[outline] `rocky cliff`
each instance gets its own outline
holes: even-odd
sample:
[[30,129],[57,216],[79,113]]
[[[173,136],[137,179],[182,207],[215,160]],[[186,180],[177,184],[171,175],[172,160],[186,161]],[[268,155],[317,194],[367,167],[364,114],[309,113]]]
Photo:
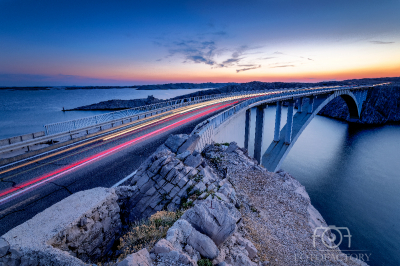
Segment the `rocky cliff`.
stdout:
[[[367,98],[362,107],[360,119],[357,123],[366,124],[381,124],[400,121],[400,83],[396,83],[391,86],[382,86],[371,89],[368,92]],[[345,101],[340,97],[338,97],[323,108],[318,114],[321,115],[342,120],[348,120],[349,112]]]

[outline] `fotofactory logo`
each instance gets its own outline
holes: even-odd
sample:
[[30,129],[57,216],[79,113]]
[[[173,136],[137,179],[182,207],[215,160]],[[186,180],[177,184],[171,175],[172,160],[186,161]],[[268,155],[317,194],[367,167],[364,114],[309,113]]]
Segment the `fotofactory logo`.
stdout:
[[[339,227],[332,225],[328,226],[319,226],[314,229],[312,237],[314,249],[308,250],[299,254],[295,254],[295,259],[296,263],[305,263],[306,261],[321,262],[325,262],[325,263],[337,261],[341,261],[343,262],[360,260],[366,262],[370,261],[371,253],[361,250],[351,250],[352,238],[349,228],[345,227]],[[342,252],[338,249],[340,247],[345,248]]]
[[[346,227],[337,227],[333,225],[329,225],[331,226],[325,227],[322,226],[315,228],[313,236],[313,245],[315,249],[316,247],[316,239],[321,239],[322,243],[328,248],[333,249],[340,246],[341,245],[343,241],[343,237],[347,238],[348,244],[348,248],[352,247],[351,246],[351,237],[350,230]],[[343,232],[344,234],[341,233]]]

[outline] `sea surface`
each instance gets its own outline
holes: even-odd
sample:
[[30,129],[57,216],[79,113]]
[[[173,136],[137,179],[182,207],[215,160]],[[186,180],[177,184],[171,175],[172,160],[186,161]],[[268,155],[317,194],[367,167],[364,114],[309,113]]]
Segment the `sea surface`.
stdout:
[[46,124],[71,120],[84,117],[110,112],[111,111],[72,111],[62,112],[63,107],[66,109],[71,109],[77,107],[96,103],[113,99],[120,99],[124,100],[144,98],[150,95],[160,99],[166,99],[193,92],[200,90],[198,89],[160,90],[140,90],[126,88],[122,89],[89,89],[67,90],[61,89],[39,90],[0,90],[0,139],[36,132],[44,130],[43,126]]
[[[390,125],[371,127],[353,125],[317,115],[304,131],[295,144],[280,168],[288,172],[304,185],[311,199],[312,203],[325,219],[327,224],[349,229],[351,236],[351,247],[347,247],[349,237],[344,237],[344,229],[340,229],[342,233],[343,243],[340,248],[350,255],[367,254],[370,258],[369,265],[400,265],[400,125]],[[223,142],[236,141],[243,148],[244,138],[244,125],[245,119],[244,114],[224,128],[218,137],[216,142]],[[263,148],[264,153],[273,138],[275,106],[265,109],[265,122]],[[255,113],[253,109],[251,133],[254,142]],[[282,113],[281,127],[286,123],[286,108]],[[253,155],[254,143],[250,142],[249,153]]]

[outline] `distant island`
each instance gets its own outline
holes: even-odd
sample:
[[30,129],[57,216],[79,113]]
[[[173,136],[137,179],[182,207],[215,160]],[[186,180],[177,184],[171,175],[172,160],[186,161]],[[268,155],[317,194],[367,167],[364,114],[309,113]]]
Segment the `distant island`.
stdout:
[[184,89],[201,89],[218,88],[223,87],[229,85],[234,85],[238,83],[214,83],[208,82],[206,83],[172,83],[164,84],[142,85],[120,86],[49,86],[17,87],[0,87],[0,90],[49,90],[53,89],[66,90],[94,89],[130,89],[128,88],[139,90],[161,90]]

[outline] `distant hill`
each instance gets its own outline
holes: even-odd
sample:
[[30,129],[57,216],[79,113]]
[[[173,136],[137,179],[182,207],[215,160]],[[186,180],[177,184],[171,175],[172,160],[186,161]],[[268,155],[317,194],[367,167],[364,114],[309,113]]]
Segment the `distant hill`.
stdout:
[[200,89],[219,88],[224,86],[238,84],[236,83],[213,83],[210,82],[206,83],[170,83],[166,84],[144,85],[120,86],[45,86],[23,87],[0,87],[0,90],[42,90],[59,89],[70,90],[91,89],[123,89],[130,88],[140,90],[160,90],[183,89]]

